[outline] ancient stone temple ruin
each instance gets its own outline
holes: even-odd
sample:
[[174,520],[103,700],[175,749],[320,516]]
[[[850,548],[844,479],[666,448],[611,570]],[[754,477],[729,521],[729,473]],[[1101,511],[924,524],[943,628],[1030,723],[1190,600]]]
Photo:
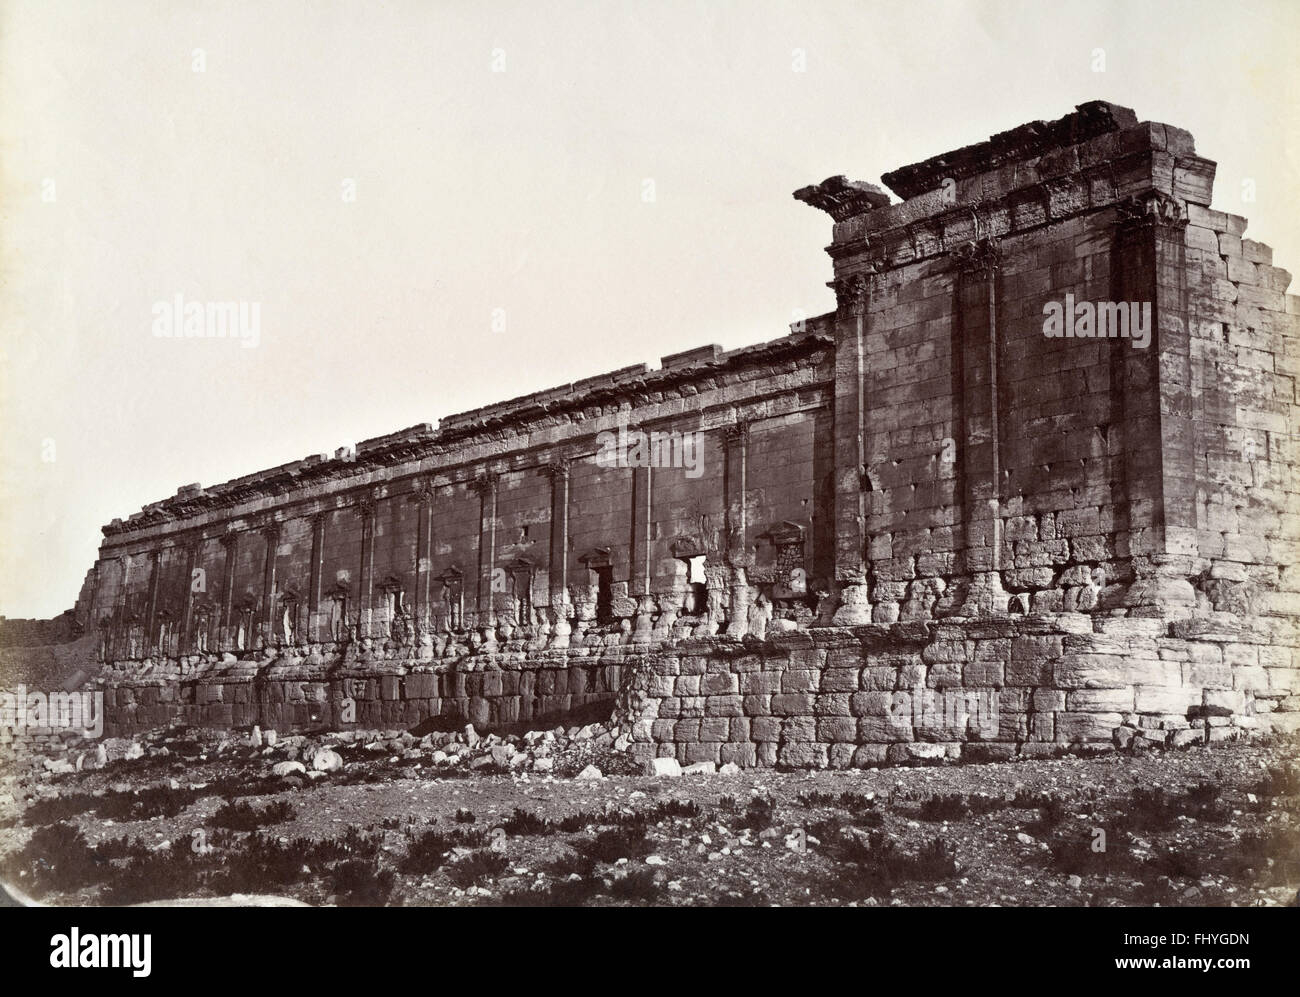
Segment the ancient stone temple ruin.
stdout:
[[1215,164],[1197,154],[1190,134],[1096,101],[884,175],[885,188],[834,176],[793,196],[830,216],[835,309],[758,345],[727,351],[711,345],[467,412],[208,488],[192,485],[110,526],[75,613],[95,641],[110,730],[185,723],[274,727],[476,725],[480,730],[543,726],[617,709],[639,753],[746,765],[843,766],[946,757],[1009,758],[1081,744],[1183,743],[1300,726],[1296,665],[1300,524],[1296,486],[1300,305],[1268,247],[1244,237],[1246,219],[1210,208]]

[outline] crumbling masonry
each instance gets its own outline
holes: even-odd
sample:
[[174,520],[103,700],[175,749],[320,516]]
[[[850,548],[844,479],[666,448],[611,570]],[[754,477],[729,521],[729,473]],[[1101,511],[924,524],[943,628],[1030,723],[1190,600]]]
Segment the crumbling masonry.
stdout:
[[[883,177],[901,204],[873,185],[834,177],[794,196],[832,216],[835,309],[768,343],[727,352],[711,346],[497,404],[205,489],[195,485],[110,526],[75,612],[96,638],[110,731],[186,723],[291,728],[473,723],[480,729],[546,725],[613,708],[632,726],[634,752],[754,765],[841,766],[942,757],[1009,758],[1080,743],[1185,742],[1300,726],[1296,649],[1300,591],[1296,481],[1300,303],[1267,246],[1243,238],[1246,219],[1210,209],[1214,163],[1197,155],[1189,133],[1095,101],[1056,121],[1031,123]],[[696,434],[700,474],[636,449],[636,430]],[[1071,335],[1045,335],[1045,314],[1068,300],[1076,317]],[[595,461],[603,432],[633,441],[615,467]],[[984,704],[968,714],[903,706],[925,697]],[[1138,307],[1120,336],[1116,304],[1150,305],[1143,348]]]

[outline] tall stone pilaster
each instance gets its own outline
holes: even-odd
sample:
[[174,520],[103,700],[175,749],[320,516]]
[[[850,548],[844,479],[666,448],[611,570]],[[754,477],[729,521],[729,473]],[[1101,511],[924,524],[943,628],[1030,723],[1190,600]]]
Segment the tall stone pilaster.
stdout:
[[872,622],[872,611],[866,557],[866,513],[864,491],[866,463],[866,350],[867,316],[870,303],[870,277],[865,272],[839,278],[834,285],[837,299],[834,422],[835,579],[840,588],[840,602],[833,619],[835,625],[856,625]]

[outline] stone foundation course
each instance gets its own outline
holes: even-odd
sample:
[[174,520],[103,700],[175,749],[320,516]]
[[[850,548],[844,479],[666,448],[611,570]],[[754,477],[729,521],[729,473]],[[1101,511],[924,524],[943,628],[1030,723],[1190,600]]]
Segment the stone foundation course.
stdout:
[[1297,668],[1290,651],[1276,647],[1277,626],[1246,626],[1226,615],[1178,621],[1062,614],[1052,616],[817,629],[751,642],[690,641],[643,659],[629,676],[623,697],[633,722],[634,749],[643,757],[673,757],[683,763],[839,768],[948,759],[995,760],[1049,755],[1068,747],[1136,748],[1226,740],[1248,732],[1292,732],[1300,728]]
[[[1300,731],[1300,677],[1289,620],[1241,619],[1217,613],[1177,620],[1072,614],[816,628],[747,638],[692,638],[651,648],[629,644],[532,654],[493,651],[452,662],[420,662],[373,653],[332,655],[318,652],[259,661],[171,662],[107,671],[85,687],[103,693],[106,735],[124,735],[174,725],[300,730],[390,728],[449,730],[472,724],[478,732],[511,732],[613,718],[631,732],[629,749],[635,759],[674,758],[679,762],[815,768],[1038,757],[1077,747],[1130,749],[1219,741],[1253,733]],[[46,733],[3,729],[0,744],[13,747]]]

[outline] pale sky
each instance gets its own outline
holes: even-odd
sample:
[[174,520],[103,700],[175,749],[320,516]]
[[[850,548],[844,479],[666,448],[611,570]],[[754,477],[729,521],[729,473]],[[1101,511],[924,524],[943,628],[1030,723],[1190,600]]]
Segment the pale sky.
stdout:
[[[1215,206],[1252,218],[1247,235],[1275,246],[1277,265],[1300,269],[1300,81],[1294,65],[1300,3],[1260,2],[1099,3],[550,2],[74,2],[0,2],[0,615],[52,616],[71,606],[101,542],[100,526],[195,481],[208,485],[441,416],[713,342],[730,348],[783,336],[796,309],[814,315],[831,309],[828,217],[791,199],[792,190],[840,172],[864,180],[1031,120],[1057,118],[1087,99],[1107,99],[1193,132],[1199,153],[1218,162]],[[154,337],[153,304],[184,299],[259,303],[260,342]],[[1242,180],[1254,180],[1255,203],[1242,203]]]

